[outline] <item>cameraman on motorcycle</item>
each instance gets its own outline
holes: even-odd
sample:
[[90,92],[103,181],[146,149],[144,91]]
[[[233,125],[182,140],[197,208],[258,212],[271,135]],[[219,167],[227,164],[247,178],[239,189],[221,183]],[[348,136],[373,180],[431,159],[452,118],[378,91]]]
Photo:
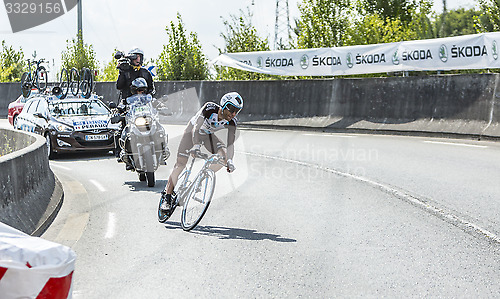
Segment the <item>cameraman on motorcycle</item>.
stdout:
[[[117,68],[119,71],[119,75],[116,83],[116,87],[120,92],[119,104],[125,107],[127,104],[126,99],[133,94],[131,88],[133,82],[138,78],[143,78],[147,85],[145,93],[148,94],[154,95],[155,91],[152,75],[146,68],[142,67],[144,60],[144,52],[138,48],[133,48],[126,56],[119,52],[115,54],[115,58],[118,59]],[[120,148],[118,142],[118,138],[115,138],[115,155],[118,159],[118,162],[121,162],[120,154]],[[126,123],[122,122],[122,131]],[[121,135],[121,131],[117,136]]]
[[116,83],[116,88],[121,92],[120,94],[122,102],[127,98],[132,95],[130,87],[133,81],[138,78],[141,77],[145,79],[147,83],[147,87],[146,92],[148,94],[154,95],[155,91],[155,87],[153,81],[152,75],[146,68],[142,67],[144,60],[144,54],[142,50],[138,48],[136,48],[129,51],[128,55],[123,57],[121,53],[117,53],[117,56],[120,57],[117,64],[117,68],[119,71],[119,76]]
[[[120,149],[118,157],[121,161],[125,162],[126,170],[132,170],[133,167],[126,154],[125,150],[119,148],[119,144],[127,144],[126,140],[127,140],[128,127],[123,124],[122,128],[122,132],[120,138],[121,140],[118,144],[118,148]],[[147,94],[148,89],[148,85],[145,79],[141,77],[134,80],[130,86],[131,95],[136,95]],[[170,155],[168,148],[164,148],[163,151],[163,155],[164,161],[162,161],[162,164],[166,165],[166,161]],[[124,112],[127,111],[127,99],[123,99],[124,105],[120,104],[121,107],[118,109]],[[129,147],[127,151],[132,151]]]

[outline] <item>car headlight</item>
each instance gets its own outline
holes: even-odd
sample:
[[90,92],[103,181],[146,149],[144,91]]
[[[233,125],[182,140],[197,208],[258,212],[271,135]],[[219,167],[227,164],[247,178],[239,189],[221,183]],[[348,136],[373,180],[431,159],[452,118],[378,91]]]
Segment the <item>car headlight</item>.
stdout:
[[59,123],[55,124],[52,126],[59,132],[72,132],[73,130],[73,128],[69,126]]

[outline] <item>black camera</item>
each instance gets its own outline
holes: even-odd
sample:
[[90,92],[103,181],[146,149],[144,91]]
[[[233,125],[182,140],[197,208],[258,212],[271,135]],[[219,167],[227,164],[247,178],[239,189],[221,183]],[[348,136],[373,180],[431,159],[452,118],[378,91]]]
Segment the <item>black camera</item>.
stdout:
[[131,60],[134,58],[130,56],[125,56],[125,54],[123,52],[119,51],[114,55],[114,58],[118,60],[117,63],[117,69],[119,69],[121,71],[128,71],[131,67]]

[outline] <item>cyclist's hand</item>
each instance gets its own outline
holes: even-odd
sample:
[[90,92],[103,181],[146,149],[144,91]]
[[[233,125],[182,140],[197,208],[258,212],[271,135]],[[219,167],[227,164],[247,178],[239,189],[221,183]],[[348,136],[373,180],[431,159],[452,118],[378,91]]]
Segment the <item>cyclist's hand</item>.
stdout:
[[201,144],[195,144],[189,151],[189,152],[192,156],[193,157],[194,157],[199,153],[201,152]]
[[227,162],[227,171],[228,173],[232,173],[236,168],[232,160],[230,158]]

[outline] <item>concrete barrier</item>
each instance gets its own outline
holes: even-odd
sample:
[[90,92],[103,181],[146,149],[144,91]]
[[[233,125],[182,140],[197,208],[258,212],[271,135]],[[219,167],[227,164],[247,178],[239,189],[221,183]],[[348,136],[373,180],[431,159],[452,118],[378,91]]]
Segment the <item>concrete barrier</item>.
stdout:
[[15,151],[0,157],[0,212],[0,221],[24,232],[36,236],[41,235],[52,221],[61,205],[63,195],[62,186],[50,169],[48,159],[45,138],[35,134],[9,129],[0,128],[0,139],[10,140]]
[[[348,79],[253,81],[186,81],[156,82],[156,97],[166,105],[171,115],[161,118],[166,122],[186,122],[202,104],[208,101],[218,101],[223,94],[230,91],[238,91],[245,100],[245,108],[239,116],[240,121],[245,125],[268,126],[297,127],[326,130],[384,131],[408,133],[455,134],[478,136],[500,137],[499,114],[500,104],[499,74],[466,74],[462,75],[443,75],[403,77]],[[97,82],[96,91],[106,102],[119,100],[115,82]],[[6,107],[8,102],[1,95],[12,93],[15,84],[0,85],[0,111],[7,113]]]

